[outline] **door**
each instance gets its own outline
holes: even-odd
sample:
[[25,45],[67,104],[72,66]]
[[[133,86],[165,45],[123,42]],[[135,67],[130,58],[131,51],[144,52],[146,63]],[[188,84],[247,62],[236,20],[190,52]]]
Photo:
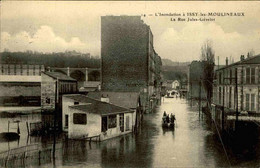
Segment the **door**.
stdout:
[[65,128],[68,128],[68,115],[65,115]]
[[103,117],[102,118],[102,122],[101,126],[102,128],[101,127],[102,132],[106,132],[108,128],[107,117],[107,116]]

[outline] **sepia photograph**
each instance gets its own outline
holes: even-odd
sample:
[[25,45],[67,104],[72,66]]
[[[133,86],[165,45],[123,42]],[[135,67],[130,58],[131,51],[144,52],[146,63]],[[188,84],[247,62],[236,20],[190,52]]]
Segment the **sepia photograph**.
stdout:
[[2,0],[0,4],[0,161],[0,167],[14,168],[23,167],[56,167],[123,168],[127,167],[136,168],[152,167],[160,168],[195,167],[260,167],[260,1],[16,1]]

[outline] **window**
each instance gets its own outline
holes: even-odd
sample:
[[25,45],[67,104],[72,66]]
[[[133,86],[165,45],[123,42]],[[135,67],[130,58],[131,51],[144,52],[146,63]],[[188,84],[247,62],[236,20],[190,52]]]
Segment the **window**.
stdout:
[[232,84],[232,69],[230,69],[230,77],[229,75],[230,80],[230,84]]
[[251,95],[247,94],[246,95],[246,110],[249,111],[249,99],[250,97],[249,96]]
[[219,84],[223,84],[221,82],[222,77],[222,73],[219,73]]
[[251,111],[255,111],[255,94],[251,94]]
[[73,123],[75,124],[86,125],[87,123],[87,115],[86,114],[78,113],[74,113],[73,116]]
[[65,115],[65,127],[68,127],[68,115]]
[[79,105],[79,102],[74,102],[74,105]]
[[250,82],[250,68],[246,68],[246,84],[249,84]]
[[244,74],[243,68],[242,66],[241,73],[241,84],[243,84],[243,80]]
[[251,84],[255,84],[255,68],[251,68]]
[[109,116],[108,117],[108,128],[115,128],[117,125],[117,116],[115,115],[111,115]]
[[244,102],[243,98],[244,100],[243,95],[241,95],[241,110],[243,110],[244,106],[243,105],[243,100]]
[[246,84],[255,84],[256,82],[255,77],[256,79],[256,75],[255,70],[257,69],[253,68],[246,68]]
[[126,130],[127,132],[130,128],[129,129],[129,125],[130,119],[129,121],[129,116],[126,116]]
[[123,132],[124,132],[124,114],[120,114],[119,116],[120,120],[119,119],[120,127],[120,131]]
[[48,97],[46,97],[45,102],[46,104],[50,104],[50,98]]
[[232,95],[231,97],[232,93],[232,87],[230,87],[229,92],[229,108],[231,108],[231,106],[232,102],[231,104],[232,100],[231,101],[232,97]]

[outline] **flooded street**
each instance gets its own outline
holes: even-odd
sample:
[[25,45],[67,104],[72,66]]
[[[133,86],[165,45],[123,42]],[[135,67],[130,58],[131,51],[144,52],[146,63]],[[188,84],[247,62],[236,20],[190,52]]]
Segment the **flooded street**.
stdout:
[[[247,166],[254,167],[259,166],[259,152],[256,152],[256,156],[246,159],[242,156],[238,157],[228,151],[228,160],[221,144],[213,133],[213,129],[212,124],[206,122],[205,116],[200,118],[197,110],[191,110],[186,100],[182,99],[165,99],[162,102],[161,106],[157,108],[155,113],[149,114],[145,114],[140,132],[136,135],[130,134],[109,140],[100,143],[96,142],[92,142],[69,140],[63,136],[57,137],[57,142],[55,151],[56,157],[54,161],[48,153],[48,157],[42,160],[26,161],[24,166],[31,166],[35,167],[40,166],[46,167],[47,166],[54,167],[52,166],[91,167],[219,167],[242,166]],[[20,141],[20,147],[26,144],[38,144],[40,148],[52,148],[53,137],[32,137],[27,140],[22,133]],[[176,118],[175,130],[162,129],[161,123],[161,119],[164,111],[175,114]],[[1,150],[8,147],[7,142],[0,144]],[[9,146],[13,147],[17,146],[17,142],[10,142]],[[22,127],[23,132],[26,131]]]

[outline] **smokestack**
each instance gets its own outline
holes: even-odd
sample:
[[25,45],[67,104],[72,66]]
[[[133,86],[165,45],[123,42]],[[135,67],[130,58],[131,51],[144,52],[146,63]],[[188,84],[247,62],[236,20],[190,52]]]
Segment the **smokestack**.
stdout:
[[228,57],[226,57],[226,67],[228,64]]
[[243,61],[245,59],[243,54],[242,56],[241,54],[240,61]]
[[249,52],[248,51],[247,58],[251,57],[250,56]]

